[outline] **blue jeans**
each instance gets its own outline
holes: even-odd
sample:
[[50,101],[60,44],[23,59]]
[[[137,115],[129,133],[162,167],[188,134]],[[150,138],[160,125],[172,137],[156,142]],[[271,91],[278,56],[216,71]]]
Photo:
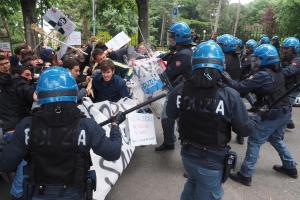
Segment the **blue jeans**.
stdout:
[[[24,180],[23,170],[24,166],[28,163],[26,161],[22,160],[20,164],[18,165],[14,179],[12,183],[11,189],[10,192],[11,195],[16,198],[19,198],[23,196],[23,178]],[[4,139],[8,142],[10,142],[11,141],[13,137],[14,131],[9,131],[4,134]]]
[[166,113],[166,106],[168,102],[168,100],[166,100],[164,104],[164,105],[161,118],[162,130],[163,128],[164,142],[165,144],[170,145],[174,144],[176,140],[176,137],[174,132],[175,126],[175,120],[173,119],[168,118],[167,114]]
[[20,164],[18,165],[14,179],[12,185],[10,192],[11,195],[17,198],[19,198],[23,196],[23,182],[24,178],[23,169],[25,165],[26,167],[27,162],[23,160],[22,160]]
[[62,187],[50,186],[46,186],[44,190],[43,194],[38,194],[40,193],[36,190],[35,190],[33,195],[32,200],[84,200],[82,192],[80,189],[72,188],[63,189]]
[[[182,161],[185,169],[188,175],[187,181],[185,184],[183,191],[181,195],[181,200],[220,200],[224,193],[221,182],[223,174],[223,169],[212,169],[205,165],[200,163],[204,162],[195,157],[186,155],[182,152]],[[205,158],[204,161],[205,163]],[[209,163],[212,164],[214,163]]]
[[291,112],[289,111],[277,110],[275,119],[270,120],[270,119],[258,122],[256,130],[254,134],[249,136],[246,154],[240,172],[243,176],[247,177],[251,177],[254,173],[255,169],[255,165],[259,156],[260,146],[268,141],[275,149],[278,153],[281,159],[284,168],[291,169],[295,168],[296,164],[291,155],[286,145],[283,140],[284,138],[284,131],[287,124],[291,116]]

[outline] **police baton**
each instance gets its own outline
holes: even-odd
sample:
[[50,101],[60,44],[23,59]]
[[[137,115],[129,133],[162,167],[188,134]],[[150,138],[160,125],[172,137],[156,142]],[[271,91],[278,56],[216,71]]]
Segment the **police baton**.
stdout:
[[[167,96],[167,94],[165,93],[160,95],[159,95],[148,100],[129,109],[123,112],[121,112],[125,115],[132,112],[145,106],[153,102],[163,98]],[[100,123],[99,124],[100,126],[104,126],[110,123],[111,123],[115,116],[112,117],[107,120]]]

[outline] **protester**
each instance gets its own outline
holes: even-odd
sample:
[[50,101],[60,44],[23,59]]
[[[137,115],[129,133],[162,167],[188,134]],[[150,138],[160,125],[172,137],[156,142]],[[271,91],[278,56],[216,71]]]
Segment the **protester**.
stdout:
[[23,56],[28,54],[31,53],[31,47],[29,45],[25,44],[21,44],[14,49],[14,54],[16,55],[12,55],[10,58],[11,72],[12,76],[13,75],[17,72],[21,65],[22,65],[21,62]]
[[107,59],[100,63],[101,74],[94,78],[93,77],[92,86],[94,97],[93,101],[95,102],[99,102],[107,100],[111,101],[116,102],[122,98],[127,97],[129,97],[129,91],[126,85],[126,82],[119,76],[114,74],[115,70],[115,66],[113,62],[109,59]]
[[89,84],[91,80],[91,78],[87,76],[86,75],[84,82],[83,79],[79,79],[80,73],[80,69],[79,65],[80,65],[76,58],[75,58],[71,56],[69,57],[65,57],[65,59],[63,61],[63,67],[69,69],[72,75],[76,81],[79,89],[78,90],[78,94],[77,96],[78,102],[81,102],[82,98],[86,96],[87,96],[87,90],[92,89],[90,88],[86,89],[86,88]]

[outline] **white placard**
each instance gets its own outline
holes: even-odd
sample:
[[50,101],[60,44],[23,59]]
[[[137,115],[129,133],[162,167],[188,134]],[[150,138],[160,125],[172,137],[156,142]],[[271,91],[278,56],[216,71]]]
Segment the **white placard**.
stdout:
[[59,32],[65,36],[68,36],[75,30],[76,26],[73,22],[66,17],[63,13],[56,8],[54,7],[53,7],[49,9],[43,17],[44,20],[46,21]]
[[11,51],[10,43],[8,42],[0,42],[0,49],[4,51]]
[[67,38],[66,43],[69,45],[81,45],[81,32],[77,31],[75,31],[71,33]]
[[130,139],[130,145],[132,146],[153,145],[157,144],[156,139],[155,131],[154,120],[153,114],[141,113],[131,113],[126,116],[127,120],[127,126],[126,131],[127,129]]
[[119,33],[109,41],[106,43],[105,44],[108,48],[112,48],[115,51],[119,49],[131,41],[131,39],[132,38],[128,37],[123,31]]

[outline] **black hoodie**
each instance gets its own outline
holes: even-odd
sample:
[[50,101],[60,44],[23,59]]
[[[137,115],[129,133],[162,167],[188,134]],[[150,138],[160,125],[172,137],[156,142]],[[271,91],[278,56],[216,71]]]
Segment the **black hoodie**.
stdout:
[[31,82],[22,77],[16,77],[14,78],[9,74],[0,73],[0,120],[4,121],[3,127],[4,131],[6,131],[14,129],[17,123],[23,118],[29,115],[33,101],[33,94],[35,90],[34,86],[29,83]]

